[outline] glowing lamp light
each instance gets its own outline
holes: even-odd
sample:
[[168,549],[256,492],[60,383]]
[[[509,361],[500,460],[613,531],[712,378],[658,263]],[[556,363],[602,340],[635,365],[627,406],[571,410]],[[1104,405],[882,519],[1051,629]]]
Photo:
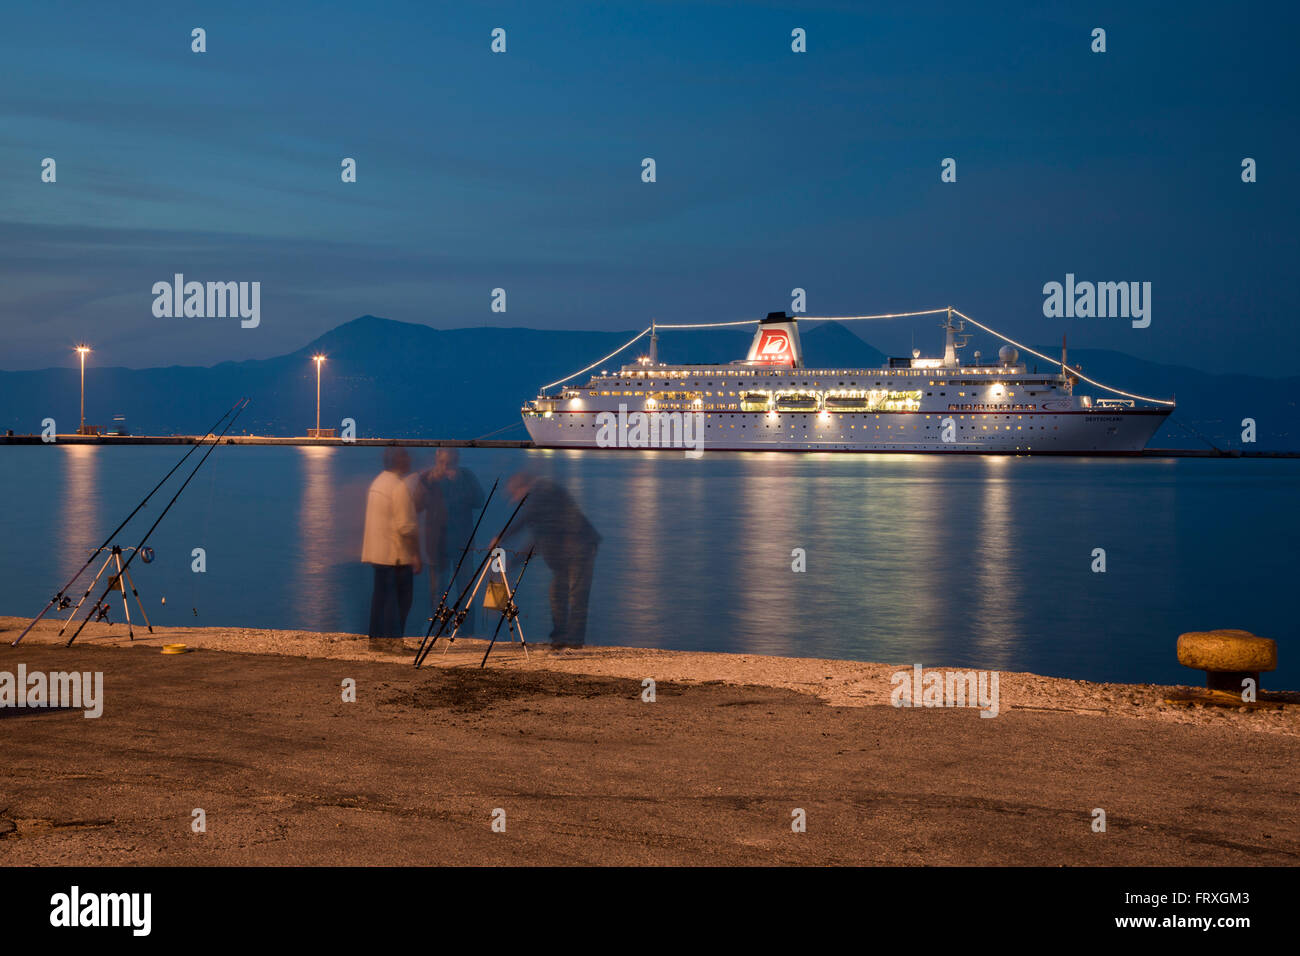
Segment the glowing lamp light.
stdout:
[[92,349],[83,343],[76,346],[75,351],[79,354],[80,364],[80,423],[79,434],[85,434],[84,393],[85,369],[85,357]]
[[326,358],[324,354],[317,353],[312,357],[316,367],[316,426],[315,433],[318,438],[320,434],[320,406],[321,384],[321,371],[322,365]]

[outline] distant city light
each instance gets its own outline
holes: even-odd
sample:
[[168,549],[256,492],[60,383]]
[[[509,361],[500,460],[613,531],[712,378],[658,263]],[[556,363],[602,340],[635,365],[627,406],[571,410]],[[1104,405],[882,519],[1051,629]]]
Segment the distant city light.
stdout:
[[85,402],[84,404],[85,390],[84,386],[85,380],[85,358],[88,353],[92,351],[91,347],[83,343],[75,346],[75,351],[79,354],[80,364],[80,423],[78,434],[85,434]]
[[321,384],[321,368],[327,356],[317,353],[312,358],[316,365],[316,422],[315,437],[320,438],[320,406]]

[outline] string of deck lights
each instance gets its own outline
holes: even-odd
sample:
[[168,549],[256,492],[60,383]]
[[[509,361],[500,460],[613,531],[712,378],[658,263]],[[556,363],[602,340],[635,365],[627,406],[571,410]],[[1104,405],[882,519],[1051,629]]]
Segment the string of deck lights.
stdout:
[[[653,323],[619,348],[589,365],[561,379],[541,387],[543,392],[591,370],[630,347],[646,335],[658,329],[692,329],[730,327],[759,324],[760,319],[749,319],[723,322],[670,324],[666,323]],[[937,309],[912,312],[844,317],[799,317],[804,321],[843,321],[898,318],[944,313],[947,309]]]
[[[954,308],[953,313],[981,329],[1034,356],[1052,363],[1066,370],[1062,362],[1042,354],[984,325]],[[1110,387],[1087,376],[1077,369],[1069,369],[1069,373],[1095,386],[1124,397],[1136,400],[1145,401],[1168,406],[1176,406],[1174,401],[1166,400],[1143,396]]]
[[653,328],[677,329],[692,328],[709,328],[748,325],[753,325],[757,324],[762,320],[754,319],[742,320],[724,322],[681,324],[672,324],[654,323]]
[[888,319],[947,313],[947,308],[927,310],[910,312],[855,316],[799,316],[800,321],[852,321],[865,320]]
[[541,387],[543,392],[550,388],[565,382],[595,368],[599,365],[623,351],[652,331],[652,327],[648,327],[619,348],[588,366],[570,375]]
[[[1067,370],[1066,366],[1060,361],[1037,351],[981,323],[955,308],[944,308],[909,312],[854,316],[796,316],[802,321],[856,321],[893,319],[946,313],[950,311],[980,329],[1031,355]],[[597,367],[625,350],[645,336],[659,329],[695,329],[757,325],[761,320],[752,319],[723,322],[666,324],[653,323],[617,349],[593,363],[561,379],[543,386],[541,392],[564,383]],[[1106,385],[1086,375],[1077,369],[1068,369],[1069,373],[1101,389],[1126,398],[1174,407],[1175,402],[1131,393]]]

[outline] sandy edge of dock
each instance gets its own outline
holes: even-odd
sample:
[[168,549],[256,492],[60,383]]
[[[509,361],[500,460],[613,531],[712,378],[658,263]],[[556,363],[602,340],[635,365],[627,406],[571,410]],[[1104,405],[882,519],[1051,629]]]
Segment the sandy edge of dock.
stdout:
[[[488,666],[508,670],[527,669],[586,675],[689,684],[715,682],[786,689],[810,695],[832,706],[889,706],[892,674],[912,668],[911,662],[883,663],[607,646],[592,646],[578,650],[552,651],[547,644],[531,645],[527,660],[518,644],[497,642]],[[1300,693],[1280,694],[1288,702],[1284,708],[1251,710],[1167,703],[1168,694],[1191,686],[1099,683],[1018,672],[999,672],[999,705],[1003,712],[1013,709],[1114,716],[1300,736]],[[159,627],[151,634],[139,628],[134,641],[129,640],[123,625],[88,624],[77,643],[158,653],[164,643],[183,643],[193,651],[216,651],[391,663],[395,667],[408,667],[418,640],[407,638],[408,657],[371,651],[364,635],[227,627]],[[478,667],[487,641],[461,638],[444,654],[445,641],[427,658],[426,667]],[[60,621],[42,621],[23,640],[35,644],[57,644]],[[0,616],[0,641],[7,645],[28,625],[30,619]],[[931,662],[934,669],[969,670],[947,667],[941,662]],[[70,649],[69,667],[74,665],[76,644]]]

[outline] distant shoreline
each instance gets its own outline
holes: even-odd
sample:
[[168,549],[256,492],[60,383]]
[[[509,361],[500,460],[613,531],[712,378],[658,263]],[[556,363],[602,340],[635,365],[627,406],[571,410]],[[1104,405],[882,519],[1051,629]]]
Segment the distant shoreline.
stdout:
[[[470,439],[415,439],[359,438],[347,441],[337,438],[280,437],[268,436],[227,436],[221,440],[221,444],[236,445],[339,446],[355,445],[362,446],[463,447],[507,448],[533,448],[532,440]],[[55,442],[45,442],[40,435],[0,436],[0,445],[185,445],[198,443],[205,436],[185,435],[159,436],[110,436],[58,435]]]
[[[231,445],[333,446],[359,445],[364,446],[506,448],[532,449],[536,447],[531,440],[358,438],[348,441],[337,438],[280,437],[243,435],[224,437],[221,443]],[[1074,457],[1207,458],[1264,458],[1277,459],[1300,458],[1300,451],[1249,451],[1176,448],[1148,448],[1139,452],[1109,453],[1065,452],[991,452],[985,451],[930,453],[910,450],[896,452],[829,449],[823,451],[844,454],[951,454]],[[40,435],[0,436],[0,445],[181,445],[198,443],[203,436],[185,435],[157,436],[59,435],[55,442],[45,442]],[[819,450],[801,449],[756,449],[742,449],[748,452],[776,452],[786,454],[810,454]],[[581,451],[617,451],[629,449],[596,449],[582,448]],[[635,452],[655,449],[630,449]]]

